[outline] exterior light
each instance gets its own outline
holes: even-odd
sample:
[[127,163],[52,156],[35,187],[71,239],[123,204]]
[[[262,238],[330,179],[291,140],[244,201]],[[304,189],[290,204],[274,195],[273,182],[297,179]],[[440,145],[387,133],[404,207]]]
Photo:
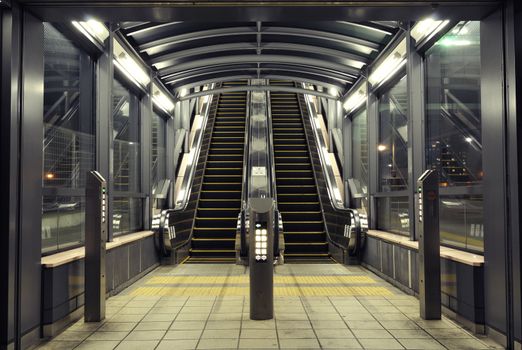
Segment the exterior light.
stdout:
[[91,41],[96,43],[103,44],[105,40],[109,37],[109,32],[106,26],[102,22],[92,19],[86,21],[71,21],[72,25]]
[[406,46],[406,39],[403,39],[394,49],[394,50],[387,55],[372,71],[369,77],[369,81],[374,87],[379,85],[383,83],[394,75],[398,71],[403,67],[406,62],[407,47]]
[[46,179],[50,180],[54,179],[55,176],[54,173],[46,173],[45,175]]
[[172,112],[174,108],[174,104],[170,98],[164,93],[161,90],[157,85],[158,84],[153,84],[152,91],[153,97],[152,95],[152,100],[155,105],[160,108],[167,112]]
[[367,84],[363,82],[353,93],[351,93],[343,104],[343,109],[344,107],[345,111],[349,113],[352,112],[359,107],[366,101],[367,97]]
[[466,137],[465,140],[466,142],[471,143],[472,143],[472,138],[470,137]]
[[431,18],[427,18],[416,23],[411,30],[411,35],[415,41],[417,43],[430,38],[440,31],[449,24],[449,20],[435,20]]
[[143,87],[147,85],[150,81],[149,75],[146,71],[123,47],[116,39],[113,39],[113,53],[114,59],[113,61],[116,67],[132,81],[138,85]]
[[386,145],[381,144],[377,146],[377,150],[380,152],[382,152],[386,150],[387,149]]

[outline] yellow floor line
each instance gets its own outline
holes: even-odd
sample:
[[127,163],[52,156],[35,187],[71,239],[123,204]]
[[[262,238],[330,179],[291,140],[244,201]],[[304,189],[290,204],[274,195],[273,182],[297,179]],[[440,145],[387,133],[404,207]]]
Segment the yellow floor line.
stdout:
[[[154,276],[150,278],[145,282],[147,285],[156,284],[166,285],[167,284],[221,284],[225,283],[230,284],[244,284],[249,283],[249,277],[245,275],[239,275],[237,276]],[[274,276],[274,284],[318,284],[322,285],[329,284],[352,284],[356,283],[361,284],[373,284],[378,282],[369,276],[334,276],[283,276]]]

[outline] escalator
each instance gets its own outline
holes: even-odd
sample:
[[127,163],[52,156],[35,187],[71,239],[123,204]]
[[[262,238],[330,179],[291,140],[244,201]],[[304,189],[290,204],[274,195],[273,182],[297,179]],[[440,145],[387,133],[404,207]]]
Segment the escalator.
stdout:
[[[237,226],[237,221],[241,206],[245,126],[246,124],[247,102],[247,92],[228,92],[220,95],[206,163],[201,191],[198,202],[188,262],[192,263],[207,262],[235,262],[235,238]],[[225,82],[221,87],[231,87],[239,85],[247,85],[246,81]]]
[[[310,156],[310,152],[307,141],[297,94],[285,92],[271,92],[270,96],[273,136],[278,208],[281,212],[284,230],[285,248],[285,260],[291,262],[306,262],[330,260],[323,216]],[[271,85],[294,87],[293,82],[271,81]]]

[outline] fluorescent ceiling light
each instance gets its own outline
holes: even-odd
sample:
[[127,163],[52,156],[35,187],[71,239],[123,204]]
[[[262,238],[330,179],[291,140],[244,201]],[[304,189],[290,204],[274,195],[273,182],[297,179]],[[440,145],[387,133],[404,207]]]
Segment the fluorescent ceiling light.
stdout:
[[406,62],[406,56],[407,52],[406,39],[404,38],[394,49],[394,50],[387,55],[372,71],[369,77],[369,81],[374,87],[381,84],[393,76]]
[[107,28],[103,23],[93,19],[86,21],[72,21],[73,26],[77,29],[92,42],[96,42],[100,44],[103,44],[105,40],[109,37],[109,32]]
[[435,20],[431,18],[427,18],[416,23],[411,30],[411,35],[417,44],[425,39],[430,38],[449,24],[449,20]]
[[344,110],[349,113],[352,112],[360,106],[366,101],[367,97],[367,85],[364,81],[357,89],[350,94],[346,100],[343,105]]
[[180,90],[179,95],[182,98],[188,95],[188,91],[189,93],[188,89],[184,88]]
[[172,112],[174,108],[174,104],[170,98],[164,93],[161,90],[157,85],[158,84],[153,84],[152,91],[153,94],[152,99],[154,104],[165,111],[170,113]]
[[329,95],[333,97],[337,97],[338,95],[338,90],[334,87],[330,87],[328,90]]
[[133,82],[144,87],[150,82],[150,78],[147,72],[123,47],[116,39],[113,39],[113,54],[115,66]]

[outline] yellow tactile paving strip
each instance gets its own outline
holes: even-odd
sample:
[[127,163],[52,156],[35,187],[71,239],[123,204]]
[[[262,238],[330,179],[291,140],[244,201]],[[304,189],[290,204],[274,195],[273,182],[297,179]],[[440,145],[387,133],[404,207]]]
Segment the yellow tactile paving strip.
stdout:
[[[145,282],[147,285],[152,284],[221,284],[225,283],[230,284],[249,284],[249,276],[245,275],[240,275],[238,276],[153,276]],[[274,284],[329,284],[359,283],[372,284],[377,283],[375,280],[368,276],[342,276],[337,275],[333,276],[276,276],[274,278]]]
[[[394,294],[390,290],[385,287],[347,286],[274,286],[274,295],[279,297],[294,296],[389,296]],[[132,296],[249,296],[249,286],[232,286],[220,285],[218,286],[210,286],[188,287],[184,286],[174,287],[138,287],[129,294]]]

